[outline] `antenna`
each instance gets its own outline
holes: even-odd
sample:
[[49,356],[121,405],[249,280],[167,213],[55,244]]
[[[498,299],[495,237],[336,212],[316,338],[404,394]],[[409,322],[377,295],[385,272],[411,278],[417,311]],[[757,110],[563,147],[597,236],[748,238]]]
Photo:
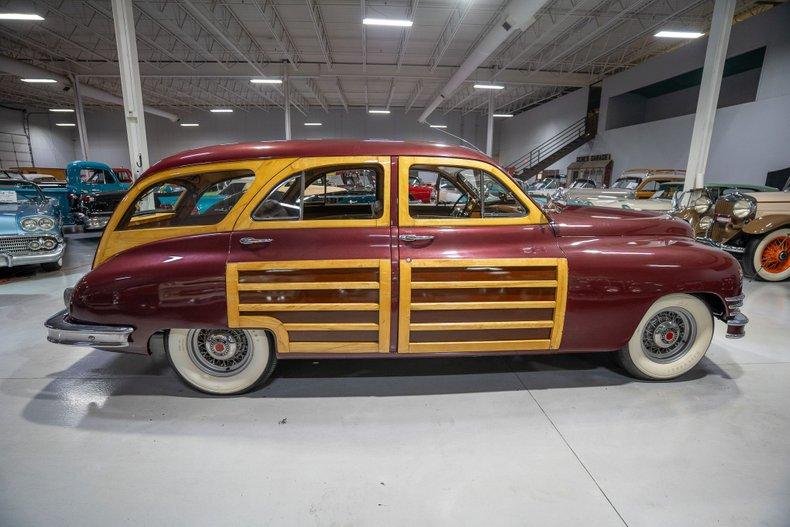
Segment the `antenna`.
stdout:
[[[444,129],[440,128],[432,128],[434,130],[444,133],[465,143],[475,150],[483,154],[486,154],[482,150],[472,143],[461,137],[448,132]],[[425,122],[424,124],[430,126],[430,123]]]

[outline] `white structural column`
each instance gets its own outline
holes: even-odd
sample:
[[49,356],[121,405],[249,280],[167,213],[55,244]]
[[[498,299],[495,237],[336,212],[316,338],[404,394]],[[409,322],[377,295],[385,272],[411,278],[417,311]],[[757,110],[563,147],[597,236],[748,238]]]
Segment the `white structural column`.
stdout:
[[288,73],[288,68],[287,64],[284,64],[283,82],[284,94],[284,112],[285,140],[291,140],[291,115],[290,92],[290,81]]
[[736,0],[716,0],[713,13],[697,107],[695,117],[684,186],[684,190],[703,187],[715,117],[734,12]]
[[494,99],[493,92],[489,92],[489,97],[488,105],[487,126],[486,153],[488,156],[492,156],[493,152],[493,145],[494,123]]
[[79,83],[75,75],[69,75],[74,97],[75,112],[80,143],[81,159],[84,160],[89,160],[89,148],[84,110]]
[[144,112],[141,89],[132,4],[132,0],[112,0],[112,7],[123,100],[128,145],[132,171],[135,175],[135,180],[149,165]]

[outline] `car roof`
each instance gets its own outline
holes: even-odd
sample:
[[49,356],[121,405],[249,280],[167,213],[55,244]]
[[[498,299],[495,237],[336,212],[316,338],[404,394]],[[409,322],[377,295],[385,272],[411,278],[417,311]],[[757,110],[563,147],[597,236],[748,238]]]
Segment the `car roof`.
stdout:
[[140,179],[163,170],[199,164],[254,159],[263,159],[293,157],[355,156],[363,155],[378,156],[421,156],[461,158],[482,161],[498,166],[496,162],[484,154],[470,148],[443,143],[379,140],[284,140],[282,141],[267,141],[214,145],[181,152],[163,159],[153,165],[141,175]]

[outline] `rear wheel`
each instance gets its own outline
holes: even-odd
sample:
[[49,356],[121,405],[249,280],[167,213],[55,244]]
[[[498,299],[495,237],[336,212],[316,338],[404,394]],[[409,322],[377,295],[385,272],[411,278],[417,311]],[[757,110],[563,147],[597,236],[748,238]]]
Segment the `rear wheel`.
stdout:
[[711,312],[707,305],[699,298],[686,294],[672,294],[661,298],[652,305],[642,319],[628,343],[618,354],[624,368],[635,377],[652,380],[666,380],[675,378],[688,372],[698,363],[708,350],[713,334],[713,320]]
[[790,278],[790,229],[784,228],[769,233],[764,236],[751,239],[747,244],[744,256],[744,268],[747,274],[768,281],[782,281]]
[[264,330],[220,329],[170,329],[165,338],[165,350],[171,365],[182,380],[191,387],[203,392],[216,395],[230,395],[243,393],[253,389],[267,379],[271,374],[276,364],[276,354],[268,336]]

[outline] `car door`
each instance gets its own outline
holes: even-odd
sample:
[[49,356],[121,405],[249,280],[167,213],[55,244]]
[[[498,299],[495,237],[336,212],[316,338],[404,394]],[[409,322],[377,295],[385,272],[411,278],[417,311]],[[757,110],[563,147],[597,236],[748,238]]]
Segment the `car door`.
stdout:
[[275,175],[258,175],[268,180],[240,216],[231,235],[227,271],[228,319],[230,327],[270,328],[277,336],[278,353],[305,354],[390,353],[391,287],[390,156],[299,158]]
[[[398,353],[466,353],[555,349],[560,346],[567,292],[567,263],[556,243],[553,232],[541,210],[524,195],[517,185],[498,168],[483,162],[459,159],[403,156],[398,159],[399,208],[398,213],[398,258],[399,270]],[[424,172],[434,171],[437,178],[452,181],[461,195],[450,210],[443,203],[421,204],[408,201],[408,172],[417,169]]]

